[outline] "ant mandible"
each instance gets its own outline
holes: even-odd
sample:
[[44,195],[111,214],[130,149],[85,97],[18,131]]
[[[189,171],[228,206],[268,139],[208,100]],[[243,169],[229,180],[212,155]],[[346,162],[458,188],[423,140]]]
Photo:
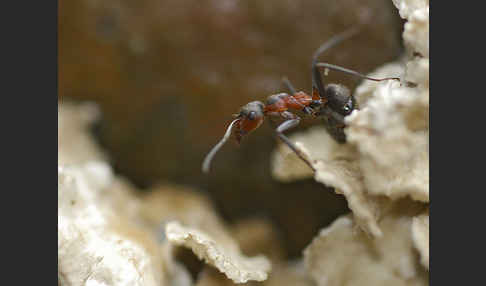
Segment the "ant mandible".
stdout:
[[283,81],[290,93],[280,93],[269,96],[265,103],[258,101],[253,101],[243,106],[228,127],[224,136],[207,155],[203,161],[202,170],[205,174],[209,172],[211,162],[217,152],[230,137],[233,131],[238,144],[243,137],[259,127],[267,116],[277,117],[286,120],[276,128],[276,135],[302,160],[315,172],[315,169],[298,148],[285,136],[284,132],[297,126],[300,122],[301,118],[288,110],[302,111],[305,115],[324,118],[326,129],[338,143],[346,143],[344,118],[357,108],[355,100],[349,89],[343,85],[331,83],[324,86],[320,70],[321,68],[338,71],[365,79],[376,81],[393,80],[401,80],[396,77],[379,79],[366,76],[355,71],[327,63],[318,62],[317,58],[324,52],[342,41],[355,35],[359,30],[355,27],[333,37],[319,47],[313,55],[311,64],[312,80],[312,96],[301,91],[297,92],[288,79],[284,77]]

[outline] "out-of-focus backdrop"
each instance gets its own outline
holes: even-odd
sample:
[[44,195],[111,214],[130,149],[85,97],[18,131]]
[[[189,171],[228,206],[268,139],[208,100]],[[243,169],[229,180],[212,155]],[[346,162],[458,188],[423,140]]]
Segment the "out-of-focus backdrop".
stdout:
[[[170,182],[192,186],[207,194],[228,222],[244,217],[265,216],[278,226],[289,257],[298,256],[319,229],[347,211],[345,199],[310,179],[288,184],[275,182],[270,173],[270,155],[278,143],[267,124],[243,140],[240,148],[230,142],[216,157],[209,175],[202,174],[200,168],[204,156],[222,136],[233,114],[246,102],[265,99],[269,95],[284,90],[280,77],[287,76],[298,89],[309,92],[311,83],[310,72],[310,58],[315,49],[334,34],[368,20],[361,33],[323,55],[322,60],[366,73],[386,62],[396,59],[401,53],[401,21],[390,0],[265,0],[210,0],[80,0],[59,2],[59,100],[90,100],[100,104],[103,118],[93,131],[110,156],[116,171],[127,177],[143,189],[159,182]],[[345,75],[331,72],[326,81],[341,82],[354,89],[358,81]],[[312,124],[322,124],[317,120],[306,120],[297,130],[301,130]]]

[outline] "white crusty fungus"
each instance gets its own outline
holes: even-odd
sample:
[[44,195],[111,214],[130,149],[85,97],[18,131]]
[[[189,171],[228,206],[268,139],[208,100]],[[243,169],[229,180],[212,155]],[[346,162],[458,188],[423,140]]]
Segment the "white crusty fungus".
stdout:
[[220,242],[209,234],[197,229],[185,227],[176,222],[171,222],[166,225],[166,236],[170,242],[190,248],[199,258],[212,265],[225,274],[230,279],[237,283],[244,283],[250,280],[263,281],[267,279],[271,266],[270,262],[263,256],[249,257],[244,256],[235,242],[229,244]]

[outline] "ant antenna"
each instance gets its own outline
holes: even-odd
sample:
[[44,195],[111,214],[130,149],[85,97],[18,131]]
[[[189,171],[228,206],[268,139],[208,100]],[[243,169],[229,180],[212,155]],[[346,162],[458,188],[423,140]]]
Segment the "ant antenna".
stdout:
[[221,140],[214,146],[204,159],[202,167],[202,171],[205,173],[209,173],[210,166],[211,162],[215,155],[230,137],[232,128],[234,124],[240,120],[240,118],[236,118],[238,119],[233,120],[227,129],[226,133],[225,134]]
[[320,68],[324,68],[343,72],[344,73],[350,74],[358,77],[374,81],[394,80],[399,80],[401,79],[397,77],[379,78],[374,78],[366,76],[360,73],[346,68],[331,64],[327,63],[323,63],[319,62],[320,63],[316,63],[316,66]]
[[324,98],[325,94],[325,91],[321,77],[321,73],[317,67],[317,58],[324,52],[330,48],[338,44],[344,40],[349,38],[357,34],[361,30],[357,27],[353,27],[339,34],[334,36],[329,40],[324,43],[317,49],[313,55],[312,60],[311,68],[312,76],[312,95],[314,99]]
[[353,27],[333,37],[327,41],[318,48],[313,55],[312,62],[312,88],[313,86],[312,94],[314,99],[318,99],[318,97],[322,97],[325,95],[325,91],[324,86],[322,82],[321,75],[319,68],[324,68],[338,71],[362,78],[374,81],[395,80],[400,81],[400,78],[396,77],[381,78],[374,78],[366,76],[358,72],[342,67],[333,64],[317,62],[317,57],[330,48],[351,37],[357,34],[361,29],[357,27]]
[[317,62],[317,57],[328,49],[341,42],[357,34],[360,30],[358,27],[353,27],[339,34],[334,36],[330,39],[324,43],[314,52],[313,57],[313,62]]

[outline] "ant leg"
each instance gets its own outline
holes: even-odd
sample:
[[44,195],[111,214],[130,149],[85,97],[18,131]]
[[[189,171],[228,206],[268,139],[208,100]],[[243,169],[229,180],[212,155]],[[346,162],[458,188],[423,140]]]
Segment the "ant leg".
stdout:
[[344,120],[344,116],[336,112],[329,108],[324,108],[321,111],[321,113],[319,115],[327,116],[325,117],[332,118],[338,125],[338,127],[343,128],[345,125]]
[[287,77],[283,77],[282,80],[283,83],[293,96],[296,92],[296,90],[290,81]]
[[316,63],[316,67],[320,68],[324,68],[338,71],[352,75],[362,78],[374,81],[394,80],[399,80],[401,79],[396,77],[382,78],[381,79],[373,78],[369,77],[362,74],[353,70],[352,70],[335,65],[327,63]]
[[[289,119],[287,120],[279,125],[276,131],[277,136],[302,160],[315,172],[316,171],[314,167],[312,165],[306,158],[299,148],[292,143],[289,138],[282,133],[296,126],[300,123],[300,118],[297,116],[289,112],[283,112],[282,115],[285,118]],[[291,117],[292,119],[287,118]]]
[[329,106],[326,106],[320,110],[320,114],[325,122],[325,127],[327,131],[333,138],[337,143],[342,144],[347,141],[346,135],[344,129],[346,125],[344,120],[344,116],[332,110]]

